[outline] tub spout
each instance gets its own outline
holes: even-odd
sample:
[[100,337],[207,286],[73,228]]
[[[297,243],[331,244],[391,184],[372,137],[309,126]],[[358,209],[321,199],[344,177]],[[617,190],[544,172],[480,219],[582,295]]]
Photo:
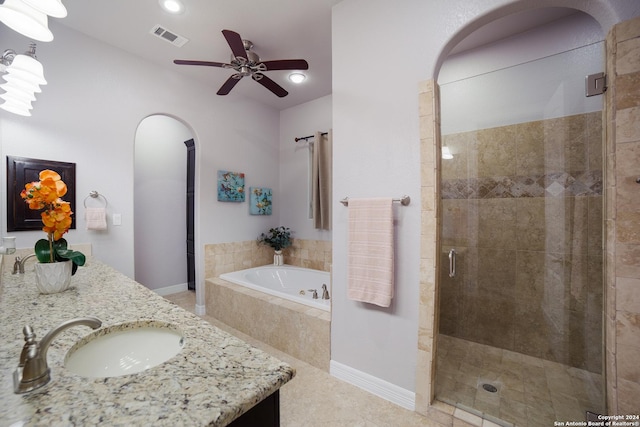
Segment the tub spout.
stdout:
[[325,285],[324,283],[322,286],[322,299],[325,300],[329,300],[330,298],[326,283]]

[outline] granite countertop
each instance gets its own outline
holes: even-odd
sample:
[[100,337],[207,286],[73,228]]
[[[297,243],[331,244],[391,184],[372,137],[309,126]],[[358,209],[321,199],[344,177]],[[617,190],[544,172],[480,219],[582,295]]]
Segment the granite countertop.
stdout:
[[[42,295],[37,292],[32,264],[27,262],[27,273],[12,275],[7,265],[2,274],[0,288],[0,365],[1,369],[0,408],[0,426],[95,425],[101,423],[111,426],[152,426],[200,425],[225,426],[294,377],[295,371],[292,367],[213,326],[193,314],[186,311],[97,260],[89,258],[73,277],[71,289],[58,294]],[[64,357],[75,342],[94,331],[88,327],[78,326],[65,330],[52,341],[47,357],[51,373],[51,383],[30,393],[21,395],[14,394],[12,377],[24,342],[22,330],[24,325],[31,325],[39,340],[52,328],[65,320],[93,315],[103,321],[102,328],[121,323],[152,319],[171,323],[181,330],[185,338],[184,347],[179,354],[165,363],[137,374],[108,378],[89,378],[78,376],[64,368]]]

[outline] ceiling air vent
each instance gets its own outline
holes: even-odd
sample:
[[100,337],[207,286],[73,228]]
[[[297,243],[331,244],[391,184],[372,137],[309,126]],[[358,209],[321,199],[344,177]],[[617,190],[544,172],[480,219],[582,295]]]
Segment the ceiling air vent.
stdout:
[[178,35],[163,27],[159,25],[155,25],[151,30],[150,33],[174,45],[174,46],[181,47],[189,41],[188,39],[182,36]]

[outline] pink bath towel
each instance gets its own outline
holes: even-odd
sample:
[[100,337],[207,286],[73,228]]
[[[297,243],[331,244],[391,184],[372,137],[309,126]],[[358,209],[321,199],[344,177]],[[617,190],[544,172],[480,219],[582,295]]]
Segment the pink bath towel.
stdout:
[[348,201],[348,211],[349,215],[348,224],[348,290],[347,294],[349,299],[373,304],[384,307],[389,307],[394,294],[394,284],[393,215],[392,198],[350,199]]
[[86,230],[107,230],[106,213],[106,208],[85,208]]

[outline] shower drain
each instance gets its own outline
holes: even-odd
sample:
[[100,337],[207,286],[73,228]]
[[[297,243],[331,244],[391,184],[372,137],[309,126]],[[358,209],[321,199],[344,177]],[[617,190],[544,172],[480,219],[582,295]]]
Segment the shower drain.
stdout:
[[491,393],[496,393],[498,389],[494,386],[490,384],[486,383],[482,385],[482,388],[487,391]]

